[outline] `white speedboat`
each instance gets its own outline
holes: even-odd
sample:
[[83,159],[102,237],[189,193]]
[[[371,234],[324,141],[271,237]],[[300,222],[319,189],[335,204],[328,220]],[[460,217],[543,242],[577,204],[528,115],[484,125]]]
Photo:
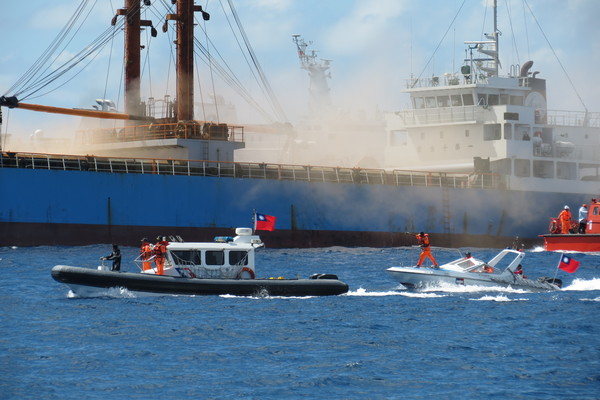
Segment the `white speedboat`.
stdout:
[[439,286],[443,284],[480,286],[487,287],[509,287],[537,291],[548,291],[559,290],[563,284],[560,279],[544,277],[534,280],[525,278],[516,272],[526,253],[510,249],[505,249],[488,262],[471,257],[464,257],[442,265],[437,268],[431,267],[392,267],[387,269],[391,276],[407,288],[418,288]]
[[[236,228],[236,237],[217,237],[214,242],[185,242],[181,240],[161,241],[152,252],[144,253],[134,261],[141,271],[134,273],[128,272],[110,271],[104,264],[96,269],[59,265],[52,268],[52,277],[57,281],[65,284],[78,296],[87,296],[105,293],[112,288],[124,288],[131,292],[162,294],[203,295],[221,295],[226,294],[248,296],[321,296],[342,294],[348,292],[348,285],[332,274],[315,274],[307,279],[284,279],[283,277],[255,279],[255,249],[264,245],[259,236],[253,234],[252,228]],[[157,246],[165,246],[158,252]]]

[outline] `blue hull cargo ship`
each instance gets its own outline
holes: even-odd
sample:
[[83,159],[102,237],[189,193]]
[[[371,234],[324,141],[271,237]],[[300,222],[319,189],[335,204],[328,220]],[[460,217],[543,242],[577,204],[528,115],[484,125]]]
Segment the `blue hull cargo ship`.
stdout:
[[[414,244],[413,232],[428,231],[435,245],[506,247],[517,237],[524,243],[535,243],[548,226],[547,216],[557,214],[567,203],[575,207],[600,194],[600,113],[555,112],[547,109],[545,80],[530,71],[532,62],[525,62],[522,68],[511,68],[507,77],[499,74],[497,22],[487,41],[467,42],[469,53],[459,72],[431,78],[409,80],[406,90],[410,95],[412,109],[386,113],[378,168],[298,165],[259,160],[239,162],[235,155],[253,134],[253,129],[194,119],[193,50],[199,46],[194,37],[194,15],[208,21],[209,14],[190,0],[176,1],[177,14],[169,14],[168,23],[177,26],[177,92],[174,100],[169,97],[159,105],[155,99],[140,100],[140,26],[153,26],[140,17],[148,2],[126,0],[125,8],[117,10],[110,33],[125,35],[125,110],[120,114],[109,101],[99,100],[97,110],[67,109],[24,103],[29,93],[18,88],[0,97],[0,110],[28,110],[77,115],[89,120],[111,121],[84,134],[90,147],[79,155],[43,154],[3,148],[0,157],[0,244],[17,245],[114,243],[136,245],[139,238],[163,235],[179,235],[190,241],[202,241],[251,221],[253,209],[278,217],[275,231],[262,234],[269,247],[392,246]],[[302,66],[316,77],[325,75],[328,64],[318,64],[295,34]],[[109,40],[95,41],[98,52]]]

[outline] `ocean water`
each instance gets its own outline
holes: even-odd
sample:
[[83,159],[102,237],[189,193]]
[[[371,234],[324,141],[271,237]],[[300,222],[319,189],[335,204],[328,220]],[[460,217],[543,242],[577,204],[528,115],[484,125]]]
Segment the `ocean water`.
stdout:
[[[50,270],[56,263],[96,268],[99,257],[111,253],[109,244],[80,247],[44,247],[22,248],[0,247],[0,308],[0,399],[562,399],[600,399],[600,254],[572,254],[582,265],[575,274],[557,273],[565,281],[561,292],[535,293],[520,290],[444,287],[419,291],[404,291],[384,271],[389,266],[414,264],[419,254],[415,248],[259,249],[257,256],[257,276],[305,277],[318,272],[334,273],[350,285],[350,292],[342,296],[314,298],[263,298],[224,296],[171,296],[141,297],[115,288],[102,297],[74,298],[67,287],[52,280]],[[555,276],[559,254],[530,250],[523,264],[528,277]],[[123,248],[123,270],[135,271],[136,248]],[[458,257],[457,250],[435,249],[434,254],[441,263]],[[469,249],[475,257],[491,258],[497,251],[489,249]]]

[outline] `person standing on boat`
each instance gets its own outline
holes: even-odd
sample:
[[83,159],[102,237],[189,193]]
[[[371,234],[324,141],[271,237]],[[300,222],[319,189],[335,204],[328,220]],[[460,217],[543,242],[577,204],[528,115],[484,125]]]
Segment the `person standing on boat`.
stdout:
[[163,275],[165,259],[167,251],[167,247],[168,243],[165,238],[158,237],[157,240],[158,240],[154,247],[153,251],[155,256],[155,263],[157,268],[156,275]]
[[120,271],[121,261],[121,253],[119,248],[117,244],[113,244],[113,249],[111,254],[107,256],[100,258],[103,260],[111,260],[113,261],[111,271]]
[[571,221],[572,216],[568,205],[565,205],[564,208],[559,215],[558,218],[561,224],[561,233],[564,234],[568,234],[570,229]]
[[586,229],[588,213],[587,206],[588,205],[584,204],[580,207],[579,212],[579,220],[578,218],[579,224],[578,233],[582,234],[586,234]]
[[421,232],[416,236],[419,242],[419,245],[422,249],[419,260],[417,264],[417,268],[421,266],[426,257],[430,258],[436,268],[439,266],[436,261],[432,255],[430,249],[430,243],[429,236],[423,232]]
[[140,258],[142,261],[143,270],[148,270],[152,268],[151,264],[152,252],[152,247],[147,238],[143,238],[141,247],[140,252]]

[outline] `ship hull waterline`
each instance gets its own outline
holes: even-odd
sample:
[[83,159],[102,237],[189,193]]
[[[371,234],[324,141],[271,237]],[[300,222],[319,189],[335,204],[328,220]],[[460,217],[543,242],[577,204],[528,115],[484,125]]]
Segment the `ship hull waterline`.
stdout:
[[[121,245],[138,245],[139,238],[169,235],[179,235],[187,241],[204,241],[212,239],[212,235],[251,222],[252,209],[277,216],[276,230],[265,235],[265,241],[271,247],[301,247],[358,246],[391,247],[415,244],[414,232],[425,231],[429,233],[435,246],[452,247],[466,246],[504,248],[511,245],[517,235],[524,244],[544,244],[538,235],[547,225],[535,217],[540,214],[551,214],[566,203],[582,202],[579,195],[521,192],[492,189],[448,189],[446,201],[443,195],[445,188],[427,187],[290,181],[271,179],[248,179],[28,169],[21,168],[0,168],[0,196],[3,200],[0,216],[0,242],[10,246],[61,245],[78,245],[104,243],[117,243]],[[509,204],[521,204],[516,209]]]
[[100,292],[113,288],[123,288],[133,292],[180,295],[225,295],[248,296],[327,296],[344,294],[348,292],[348,285],[336,279],[205,279],[176,277],[136,273],[107,271],[72,266],[58,265],[53,267],[51,272],[53,279],[70,287],[76,295],[88,295],[94,292]]

